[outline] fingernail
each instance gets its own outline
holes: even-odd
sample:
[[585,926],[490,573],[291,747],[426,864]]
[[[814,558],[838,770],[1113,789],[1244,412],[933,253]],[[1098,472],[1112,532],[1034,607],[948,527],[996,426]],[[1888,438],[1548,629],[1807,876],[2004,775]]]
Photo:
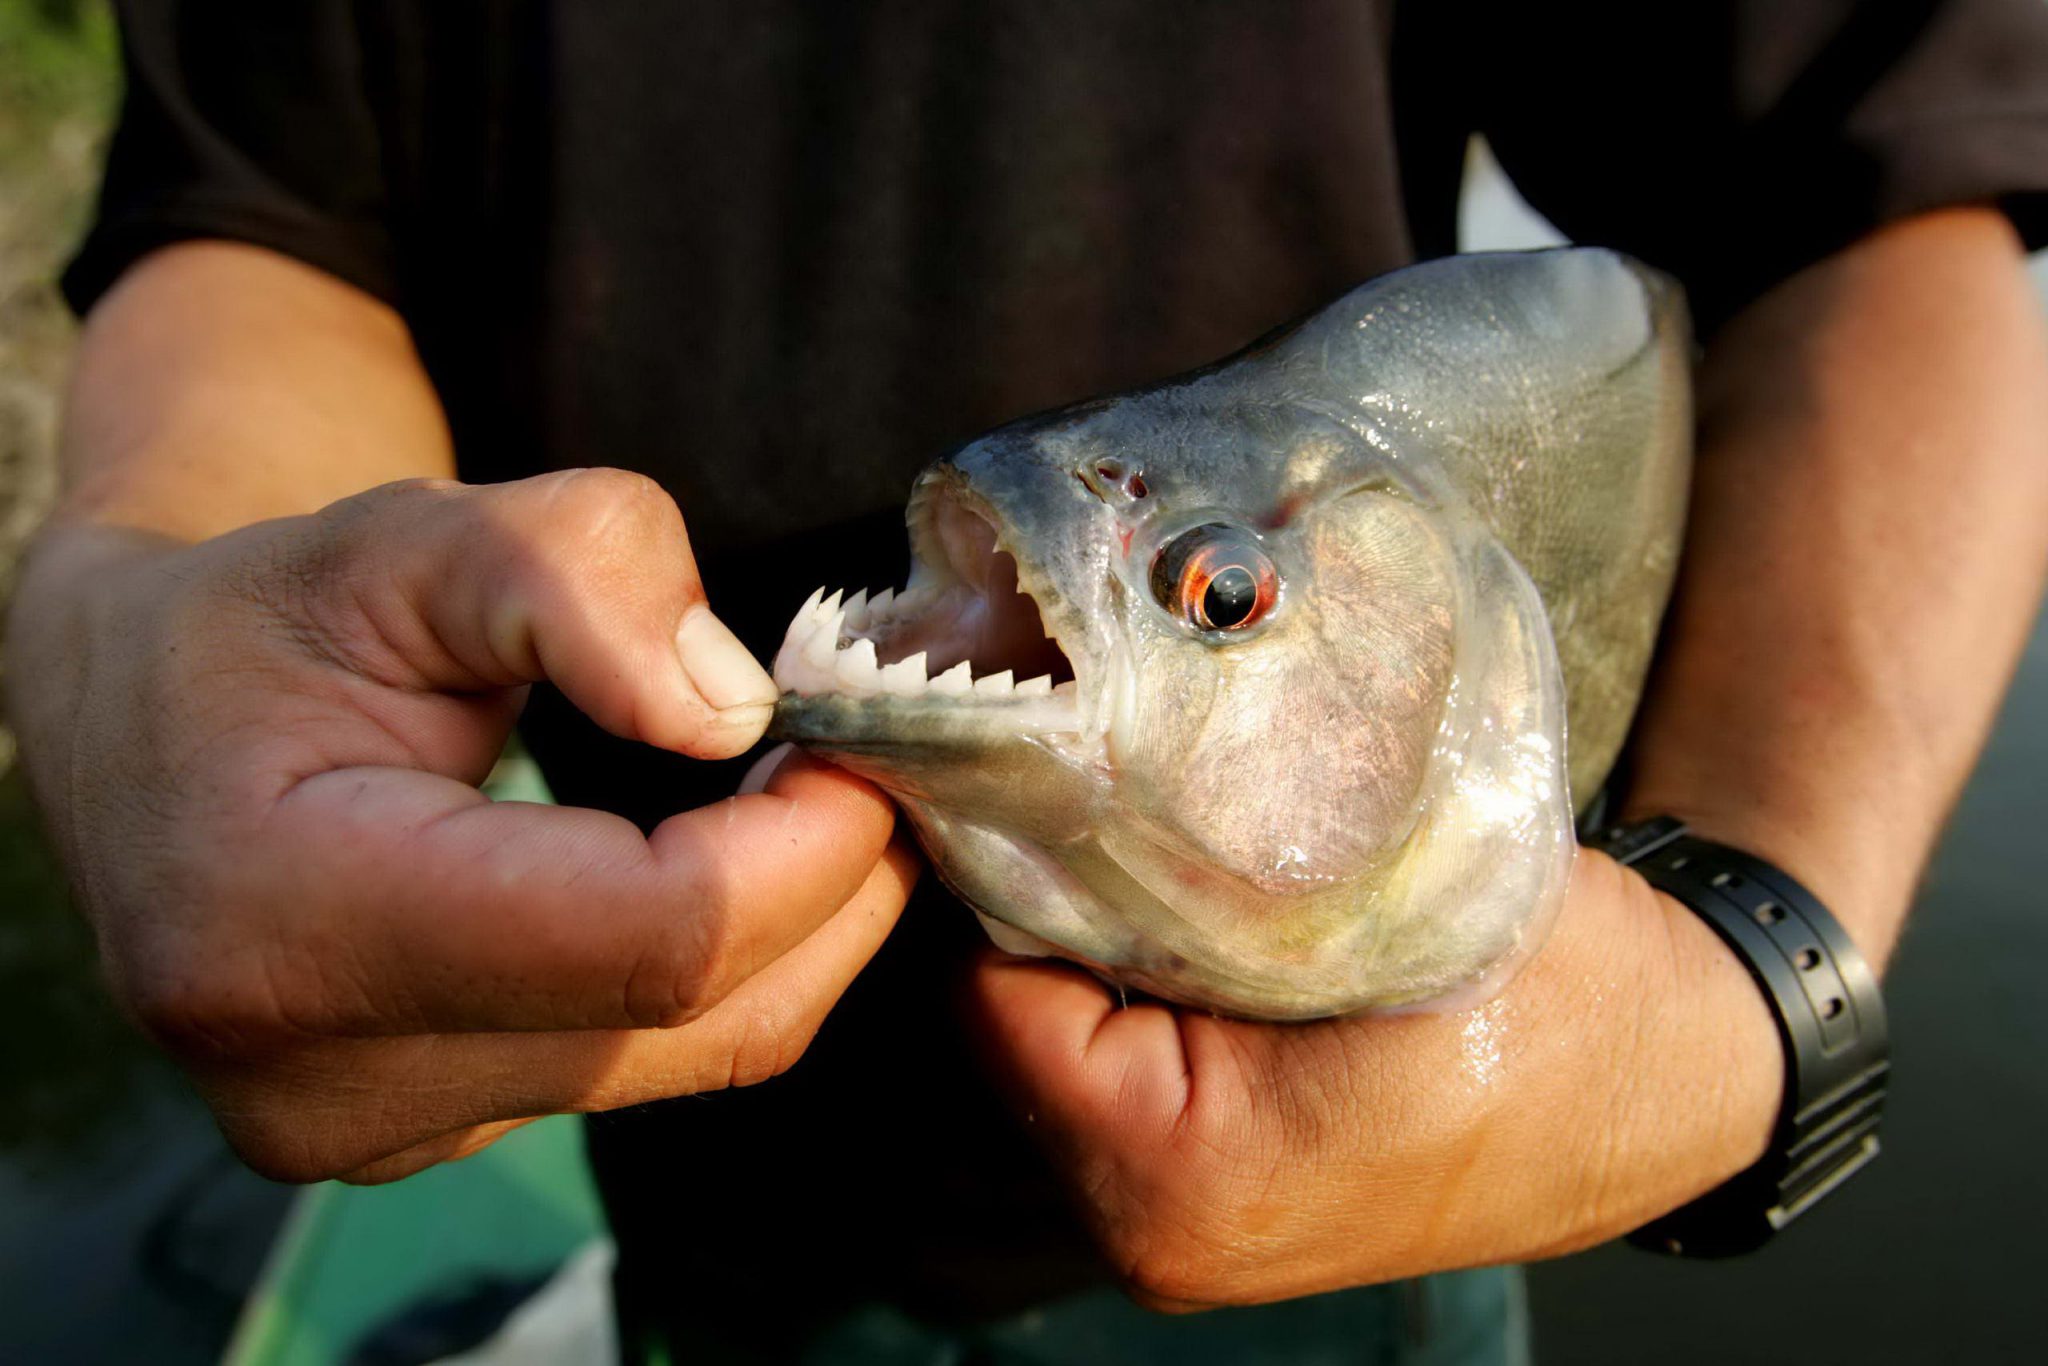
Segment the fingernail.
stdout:
[[737,707],[773,705],[779,693],[773,680],[735,635],[706,606],[698,605],[687,613],[677,633],[677,646],[687,678],[706,703],[720,711]]
[[737,795],[744,795],[763,792],[784,760],[790,756],[794,748],[792,744],[785,742],[770,749],[754,762],[738,786]]

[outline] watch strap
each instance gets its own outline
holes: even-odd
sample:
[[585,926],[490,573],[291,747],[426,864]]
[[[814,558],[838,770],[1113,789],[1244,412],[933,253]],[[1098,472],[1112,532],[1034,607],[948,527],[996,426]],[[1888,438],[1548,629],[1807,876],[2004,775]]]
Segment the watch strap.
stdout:
[[1693,836],[1673,817],[1605,830],[1590,842],[1699,915],[1741,959],[1771,1005],[1785,1051],[1785,1096],[1770,1148],[1758,1163],[1698,1199],[1628,1235],[1631,1243],[1654,1250],[1697,1257],[1729,1256],[1755,1249],[1818,1203],[1875,1157],[1890,1060],[1885,1011],[1875,974],[1837,921],[1809,891],[1784,871],[1741,851]]

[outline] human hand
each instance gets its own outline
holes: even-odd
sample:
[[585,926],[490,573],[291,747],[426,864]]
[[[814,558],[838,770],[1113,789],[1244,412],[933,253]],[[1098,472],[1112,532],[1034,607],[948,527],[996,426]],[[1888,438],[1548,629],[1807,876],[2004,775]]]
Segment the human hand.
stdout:
[[1356,1017],[1308,1024],[1253,1024],[1149,1002],[1120,1010],[1117,995],[1073,968],[988,953],[972,980],[970,1002],[997,1072],[1063,1174],[1109,1260],[1139,1299],[1161,1309],[1261,1302],[1433,1271],[1559,1254],[1620,1234],[1716,1185],[1760,1156],[1778,1111],[1783,1068],[1773,1020],[1742,965],[1695,916],[1600,854],[1581,851],[1566,905],[1546,946],[1493,1001],[1473,1011]]
[[705,606],[679,513],[663,492],[637,475],[590,470],[479,488],[429,481],[385,485],[309,516],[270,521],[191,546],[98,525],[49,530],[28,563],[10,626],[11,700],[29,773],[98,941],[113,993],[189,1072],[241,1156],[279,1179],[388,1179],[472,1150],[523,1119],[554,1111],[600,1109],[759,1080],[786,1068],[894,923],[917,869],[879,792],[837,770],[791,757],[756,791],[670,818],[649,836],[609,813],[489,801],[478,792],[532,682],[546,679],[613,733],[703,758],[733,756],[758,740],[773,704],[773,684]]

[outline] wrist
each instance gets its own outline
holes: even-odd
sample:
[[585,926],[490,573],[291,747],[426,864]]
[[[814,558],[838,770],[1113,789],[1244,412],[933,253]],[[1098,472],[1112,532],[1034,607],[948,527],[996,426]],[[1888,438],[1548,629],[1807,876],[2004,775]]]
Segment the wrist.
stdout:
[[1880,977],[1885,971],[1933,838],[1934,821],[1916,821],[1881,800],[1859,801],[1852,810],[1816,791],[1807,800],[1769,800],[1749,794],[1688,793],[1648,781],[1633,785],[1616,821],[1624,825],[1664,814],[1679,819],[1695,836],[1747,852],[1788,873],[1827,906]]
[[1579,851],[1573,898],[1587,909],[1557,948],[1540,955],[1525,978],[1545,999],[1544,1013],[1569,1023],[1555,1032],[1572,1040],[1570,1081],[1543,1083],[1557,1102],[1543,1135],[1517,1136],[1521,1148],[1583,1154],[1570,1178],[1576,1189],[1551,1207],[1577,1211],[1574,1221],[1549,1247],[1517,1249],[1517,1255],[1560,1253],[1620,1236],[1687,1202],[1754,1164],[1766,1149],[1780,1113],[1786,1071],[1774,1015],[1741,961],[1696,914],[1597,851]]
[[1737,848],[1702,838],[1671,817],[1603,830],[1596,845],[1697,915],[1743,966],[1768,1005],[1784,1051],[1784,1085],[1771,1139],[1757,1161],[1684,1206],[1632,1232],[1631,1241],[1652,1250],[1714,1258],[1750,1251],[1763,1245],[1876,1156],[1889,1061],[1886,1013],[1874,973],[1829,909],[1788,872]]

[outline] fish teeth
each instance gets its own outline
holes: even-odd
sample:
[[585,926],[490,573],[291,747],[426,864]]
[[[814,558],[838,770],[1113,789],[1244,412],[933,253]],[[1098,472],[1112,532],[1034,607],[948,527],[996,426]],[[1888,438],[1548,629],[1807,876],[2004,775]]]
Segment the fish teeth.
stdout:
[[831,601],[835,607],[804,644],[802,654],[804,662],[829,675],[833,669],[843,622],[843,611],[836,608],[837,593]]
[[882,689],[874,641],[861,638],[837,654],[834,671],[837,682],[847,691],[865,695],[872,694]]
[[[1054,685],[1049,674],[1041,674],[1017,682],[1010,668],[975,678],[972,661],[962,661],[930,678],[928,653],[922,651],[883,666],[875,639],[858,633],[878,629],[889,619],[945,608],[973,592],[956,583],[942,588],[929,584],[899,591],[888,587],[876,593],[815,590],[793,616],[771,672],[779,689],[801,695],[840,693],[859,698],[883,695],[913,699],[927,695],[992,702],[1053,697],[1074,705],[1079,699],[1073,679]],[[1109,705],[1121,709],[1129,699],[1117,698]]]
[[929,680],[928,691],[946,696],[965,696],[971,692],[973,685],[971,669],[965,660]]
[[893,695],[910,697],[923,695],[927,690],[926,668],[927,658],[926,652],[922,651],[880,669],[880,686],[882,691]]
[[786,631],[784,641],[778,653],[775,669],[776,681],[785,686],[782,675],[784,659],[800,652],[803,642],[808,639],[815,624],[814,615],[824,591],[822,587],[816,590],[792,618]]

